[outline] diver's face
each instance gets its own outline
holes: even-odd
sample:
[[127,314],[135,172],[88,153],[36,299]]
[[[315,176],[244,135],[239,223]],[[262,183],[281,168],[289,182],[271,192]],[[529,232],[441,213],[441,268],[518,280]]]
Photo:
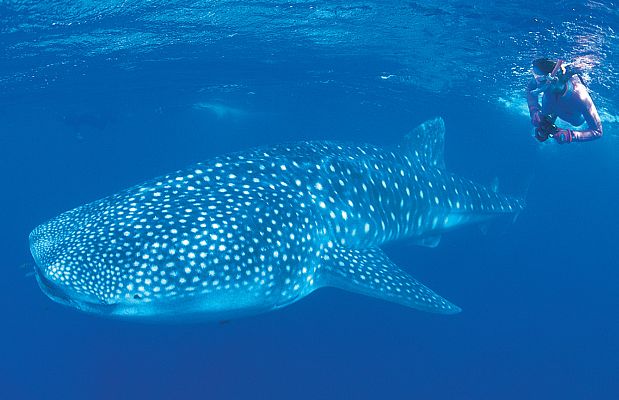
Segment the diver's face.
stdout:
[[538,90],[542,91],[542,92],[546,91],[553,92],[559,92],[563,91],[564,87],[564,83],[560,82],[560,80],[555,77],[553,77],[549,74],[539,74],[533,71],[533,75],[535,80],[537,84]]
[[549,74],[539,74],[534,71],[533,70],[533,75],[535,80],[539,87],[543,86],[547,86],[551,83],[551,79]]

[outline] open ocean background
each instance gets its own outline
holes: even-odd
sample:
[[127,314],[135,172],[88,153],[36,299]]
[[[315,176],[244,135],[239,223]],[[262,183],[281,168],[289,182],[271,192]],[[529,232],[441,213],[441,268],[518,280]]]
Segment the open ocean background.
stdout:
[[[619,3],[610,1],[279,1],[0,1],[0,240],[3,252],[0,285],[0,399],[619,399],[619,94]],[[148,324],[98,318],[57,305],[43,295],[33,277],[27,234],[37,225],[62,212],[154,177],[220,154],[265,144],[312,139],[329,139],[395,145],[411,128],[436,115],[446,120],[446,162],[449,170],[488,185],[498,177],[501,192],[527,195],[527,207],[514,224],[492,225],[486,234],[473,225],[445,235],[439,247],[430,249],[397,242],[385,248],[392,259],[422,282],[463,308],[462,314],[442,317],[334,289],[323,289],[282,310],[226,323]],[[603,120],[605,136],[599,141],[562,146],[535,142],[523,97],[532,59],[540,56],[559,57],[576,63],[582,70]]]

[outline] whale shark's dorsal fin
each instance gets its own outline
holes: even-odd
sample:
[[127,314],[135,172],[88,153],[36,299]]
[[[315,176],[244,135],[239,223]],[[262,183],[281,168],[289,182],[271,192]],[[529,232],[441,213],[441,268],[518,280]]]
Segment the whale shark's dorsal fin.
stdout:
[[340,288],[345,290],[370,296],[393,302],[424,311],[443,314],[455,314],[461,309],[435,293],[395,265],[380,248],[355,249],[336,247],[328,251],[323,257],[324,261],[320,279],[320,285]]
[[406,153],[411,155],[425,165],[429,165],[441,169],[445,169],[444,154],[444,143],[445,129],[444,120],[440,117],[426,121],[415,128],[405,136],[404,140],[401,147]]

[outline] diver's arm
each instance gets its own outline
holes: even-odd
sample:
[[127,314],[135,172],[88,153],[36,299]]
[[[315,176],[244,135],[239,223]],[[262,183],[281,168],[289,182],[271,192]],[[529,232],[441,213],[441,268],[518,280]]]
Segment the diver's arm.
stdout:
[[538,86],[536,81],[533,79],[528,82],[527,88],[527,100],[531,121],[534,126],[539,126],[541,115],[541,107],[539,103],[539,92],[536,92]]
[[580,86],[578,93],[580,97],[583,117],[584,117],[587,124],[587,130],[573,130],[573,141],[588,141],[600,138],[603,134],[602,124],[596,108],[586,88]]

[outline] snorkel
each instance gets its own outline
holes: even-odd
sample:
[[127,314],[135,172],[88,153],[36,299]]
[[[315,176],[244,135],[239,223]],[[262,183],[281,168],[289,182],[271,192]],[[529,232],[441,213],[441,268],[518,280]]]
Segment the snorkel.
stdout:
[[549,85],[553,85],[559,82],[560,78],[557,74],[558,71],[561,70],[561,74],[559,75],[563,76],[564,74],[564,70],[560,67],[562,67],[564,61],[560,59],[556,62],[556,63],[553,69],[549,75]]
[[555,66],[550,74],[551,77],[555,77],[557,72],[562,66],[564,62],[565,61],[560,59],[556,62]]

